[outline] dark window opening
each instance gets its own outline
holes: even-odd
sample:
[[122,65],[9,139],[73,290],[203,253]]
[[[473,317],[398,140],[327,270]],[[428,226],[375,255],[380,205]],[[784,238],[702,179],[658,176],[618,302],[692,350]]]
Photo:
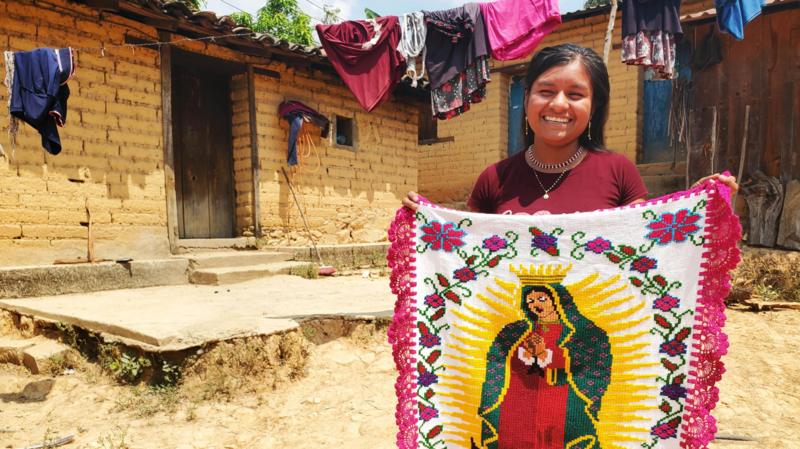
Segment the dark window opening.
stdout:
[[336,124],[335,143],[339,145],[354,147],[354,119],[336,115]]
[[438,120],[433,117],[432,110],[429,102],[421,102],[419,109],[418,120],[418,143],[422,145],[434,143],[438,140]]
[[455,137],[451,136],[440,138],[438,135],[438,121],[433,115],[430,101],[426,102],[421,102],[419,106],[418,119],[418,145],[429,145],[444,142],[453,142]]

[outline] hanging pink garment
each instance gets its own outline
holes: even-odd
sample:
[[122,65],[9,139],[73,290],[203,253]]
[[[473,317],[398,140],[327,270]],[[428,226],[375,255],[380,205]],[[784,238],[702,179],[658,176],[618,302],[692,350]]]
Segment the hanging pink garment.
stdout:
[[397,50],[401,34],[398,18],[394,16],[385,16],[372,21],[348,21],[332,25],[317,25],[316,29],[323,47],[331,64],[365,110],[371,111],[387,99],[392,89],[404,72],[404,59]]
[[497,60],[513,60],[529,57],[544,37],[555,29],[562,22],[557,0],[499,0],[491,3],[480,3],[481,10],[483,15],[492,52],[492,57]]

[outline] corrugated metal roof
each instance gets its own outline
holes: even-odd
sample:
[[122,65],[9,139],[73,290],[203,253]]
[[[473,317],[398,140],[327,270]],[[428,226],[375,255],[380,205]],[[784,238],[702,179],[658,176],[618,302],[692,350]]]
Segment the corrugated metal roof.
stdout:
[[582,18],[589,17],[606,13],[610,13],[611,8],[610,3],[608,4],[602,5],[579,10],[570,12],[562,15],[562,22],[567,22],[572,20],[576,20]]
[[[687,14],[681,16],[681,22],[689,23],[694,22],[715,19],[717,15],[717,12],[715,8],[711,8],[706,10],[693,13]],[[796,4],[800,5],[800,0],[765,0],[763,8],[764,10],[779,6],[786,5]]]

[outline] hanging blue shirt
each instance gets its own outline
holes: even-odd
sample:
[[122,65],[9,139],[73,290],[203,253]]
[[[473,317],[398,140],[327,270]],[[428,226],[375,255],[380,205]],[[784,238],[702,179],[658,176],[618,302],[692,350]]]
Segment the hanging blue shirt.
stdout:
[[731,35],[738,40],[744,39],[744,26],[760,14],[764,4],[764,0],[715,0],[715,5],[717,12],[717,20],[720,30],[724,31]]
[[58,154],[61,150],[61,143],[57,128],[65,123],[67,111],[67,101],[70,92],[66,83],[72,76],[75,68],[72,50],[68,48],[59,49],[41,48],[30,51],[14,53],[14,75],[11,90],[10,113],[38,130],[42,139],[42,146],[51,154]]

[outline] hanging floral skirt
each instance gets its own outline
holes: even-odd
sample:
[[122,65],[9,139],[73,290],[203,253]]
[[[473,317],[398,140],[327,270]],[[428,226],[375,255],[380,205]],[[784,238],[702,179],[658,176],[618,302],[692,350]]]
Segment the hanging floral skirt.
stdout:
[[431,90],[431,97],[433,114],[437,119],[445,120],[459,115],[469,110],[471,104],[480,102],[486,95],[486,85],[490,80],[490,67],[488,57],[481,57],[472,65],[466,68],[466,70],[437,88]]
[[623,37],[622,48],[622,62],[631,65],[640,65],[652,69],[658,79],[672,79],[674,73],[675,59],[675,37],[673,34],[659,31],[652,32],[648,31],[640,31],[639,33]]
[[715,422],[710,413],[719,398],[716,384],[724,371],[720,358],[727,350],[727,339],[722,329],[731,269],[738,263],[741,228],[730,207],[728,188],[707,182],[697,188],[628,207],[586,213],[534,216],[487,215],[422,205],[416,213],[401,208],[390,229],[391,287],[398,297],[389,336],[399,374],[396,384],[399,449],[435,448],[440,449],[556,448],[704,449],[715,436]]

